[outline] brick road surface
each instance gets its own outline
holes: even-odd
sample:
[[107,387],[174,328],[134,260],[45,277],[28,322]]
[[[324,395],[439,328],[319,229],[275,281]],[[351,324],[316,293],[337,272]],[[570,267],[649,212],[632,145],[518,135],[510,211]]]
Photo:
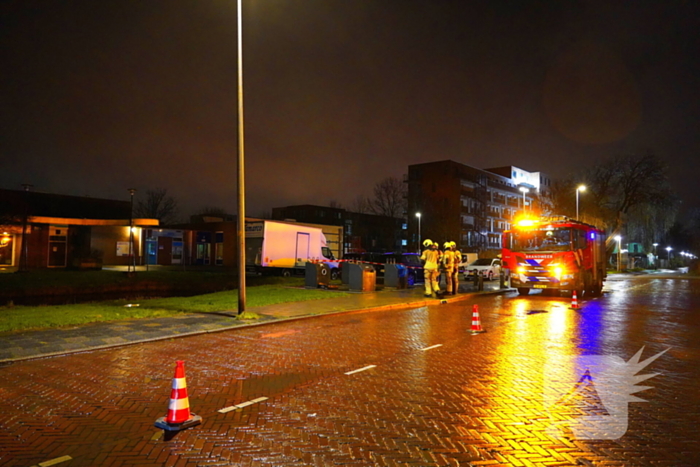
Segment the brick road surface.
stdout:
[[[691,279],[665,279],[650,277],[610,280],[603,298],[582,301],[583,309],[573,311],[567,298],[501,296],[477,297],[473,301],[405,310],[352,313],[43,359],[13,363],[0,367],[0,465],[8,466],[52,465],[69,466],[204,466],[405,465],[428,466],[467,465],[547,466],[700,466],[700,393],[697,389],[700,351],[700,281]],[[604,392],[582,391],[568,402],[551,405],[545,395],[551,388],[565,392],[581,375],[573,363],[575,355],[615,355],[627,361],[644,345],[642,360],[669,348],[642,373],[660,373],[640,385],[652,388],[636,394],[649,402],[629,402],[626,412],[627,431],[620,439],[588,440],[574,437],[571,427],[582,417],[605,413]],[[166,413],[175,360],[185,360],[190,407],[204,419],[202,425],[168,436],[152,424]],[[471,335],[472,304],[478,305],[485,334]],[[222,414],[220,409],[263,397],[268,399]]]

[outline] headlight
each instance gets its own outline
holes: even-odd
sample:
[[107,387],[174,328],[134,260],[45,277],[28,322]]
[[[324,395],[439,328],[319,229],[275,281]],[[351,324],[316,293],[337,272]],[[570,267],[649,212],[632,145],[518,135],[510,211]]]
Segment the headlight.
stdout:
[[556,266],[552,268],[552,272],[554,276],[555,277],[559,280],[560,280],[563,273],[563,268],[560,266]]
[[525,274],[526,272],[526,268],[522,266],[518,266],[516,269],[517,274]]

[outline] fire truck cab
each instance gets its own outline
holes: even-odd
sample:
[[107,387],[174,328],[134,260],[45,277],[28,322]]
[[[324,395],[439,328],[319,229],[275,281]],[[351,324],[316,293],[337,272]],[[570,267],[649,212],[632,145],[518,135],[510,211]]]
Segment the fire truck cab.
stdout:
[[600,295],[606,275],[605,248],[605,232],[593,226],[561,216],[537,219],[525,218],[516,221],[511,229],[503,233],[502,258],[503,266],[509,274],[511,287],[516,288],[520,295],[527,295],[531,289],[540,289],[549,293],[559,294],[561,290],[576,291],[579,298],[584,293],[595,296]]

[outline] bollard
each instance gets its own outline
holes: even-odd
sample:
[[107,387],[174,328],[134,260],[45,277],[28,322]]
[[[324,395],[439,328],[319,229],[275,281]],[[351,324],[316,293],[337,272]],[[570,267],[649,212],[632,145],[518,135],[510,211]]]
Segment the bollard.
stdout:
[[478,291],[483,291],[484,289],[484,278],[482,273],[480,272],[479,271],[478,280]]
[[502,289],[506,288],[505,283],[506,282],[505,277],[505,269],[501,268],[499,275],[500,277],[500,288]]

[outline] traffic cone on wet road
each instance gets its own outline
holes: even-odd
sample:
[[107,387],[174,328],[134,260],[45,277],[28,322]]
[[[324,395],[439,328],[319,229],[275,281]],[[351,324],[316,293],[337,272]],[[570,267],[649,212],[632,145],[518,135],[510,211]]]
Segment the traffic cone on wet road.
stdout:
[[173,380],[171,393],[167,416],[159,418],[155,421],[155,426],[167,431],[177,431],[189,428],[201,423],[202,417],[194,414],[190,412],[189,402],[184,367],[184,361],[178,360],[176,364],[175,374]]
[[579,308],[576,289],[572,293],[571,309],[575,310],[579,309]]
[[472,308],[472,318],[471,333],[476,334],[486,332],[482,327],[480,321],[479,313],[477,304],[474,304]]

